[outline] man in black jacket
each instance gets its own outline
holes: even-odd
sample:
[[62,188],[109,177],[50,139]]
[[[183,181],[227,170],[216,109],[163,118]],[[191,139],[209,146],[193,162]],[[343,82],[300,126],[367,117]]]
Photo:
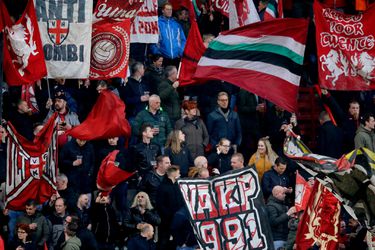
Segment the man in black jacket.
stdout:
[[288,236],[288,222],[291,216],[295,216],[296,210],[294,206],[289,209],[284,202],[287,188],[279,186],[275,186],[272,191],[272,196],[268,199],[267,206],[267,210],[268,214],[274,242],[274,249],[278,249],[285,246],[286,241]]
[[321,125],[319,128],[317,142],[317,149],[319,154],[329,156],[335,158],[340,158],[343,153],[342,146],[343,148],[343,133],[342,129],[334,125],[331,120],[327,112],[326,111],[322,111],[319,116],[319,121]]
[[175,214],[183,205],[183,201],[181,193],[177,184],[177,180],[180,176],[180,171],[178,166],[173,165],[167,169],[167,178],[164,179],[160,186],[158,191],[157,202],[157,209],[161,219],[159,241],[158,245],[159,249],[176,249],[175,242],[170,242],[171,231],[170,228],[173,218]]

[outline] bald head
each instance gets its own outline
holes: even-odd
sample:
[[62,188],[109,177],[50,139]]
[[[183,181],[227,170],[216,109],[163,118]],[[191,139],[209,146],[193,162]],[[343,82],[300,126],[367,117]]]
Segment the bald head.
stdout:
[[281,200],[285,200],[286,192],[286,188],[281,186],[275,186],[272,190],[272,194],[276,199]]
[[200,168],[207,168],[208,166],[208,162],[206,158],[207,157],[201,156],[199,156],[195,158],[194,162],[194,166]]

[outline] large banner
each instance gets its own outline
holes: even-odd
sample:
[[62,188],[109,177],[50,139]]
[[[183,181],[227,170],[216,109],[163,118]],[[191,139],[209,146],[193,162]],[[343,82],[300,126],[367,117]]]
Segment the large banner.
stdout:
[[159,38],[158,37],[159,33],[158,22],[158,0],[145,0],[137,15],[132,23],[131,30],[131,43],[157,43]]
[[42,43],[40,37],[33,1],[29,0],[25,10],[20,19],[15,22],[13,22],[3,1],[0,2],[0,17],[4,31],[3,40],[4,46],[2,51],[4,58],[4,65],[1,65],[4,69],[6,80],[9,85],[21,85],[35,82],[45,76],[47,72],[43,54]]
[[135,17],[138,11],[144,2],[144,0],[132,0],[128,1],[108,0],[98,0],[95,10],[94,9],[93,22],[95,22],[107,18],[113,19],[117,21],[122,21],[125,19],[131,19]]
[[29,141],[17,133],[17,132],[11,124],[8,124],[7,129],[8,136],[7,141],[6,183],[5,199],[7,208],[17,210],[22,210],[25,206],[25,202],[29,199],[35,199],[40,205],[50,198],[52,194],[56,192],[57,156],[57,130],[56,113],[49,120],[41,131],[37,135],[33,141]]
[[257,173],[253,168],[246,168],[228,173],[209,180],[205,179],[179,179],[178,183],[190,215],[190,219],[197,239],[201,248],[206,250],[211,249],[219,250],[222,249],[274,249],[271,232],[260,186]]
[[40,32],[43,44],[44,53],[47,66],[48,77],[53,78],[66,78],[81,79],[88,78],[90,67],[91,33],[92,31],[92,0],[64,1],[35,0],[36,10]]
[[375,32],[375,5],[373,5],[362,14],[354,15],[346,15],[336,10],[324,7],[316,0],[314,6],[316,29],[316,38],[319,67],[319,80],[322,87],[335,90],[366,90],[375,89],[375,40],[374,36]]
[[91,53],[91,58],[90,79],[96,80],[103,79],[108,79],[116,77],[125,78],[127,70],[128,64],[130,44],[130,19],[126,19],[122,22],[118,22],[113,20],[108,19],[97,22],[93,24],[92,44]]

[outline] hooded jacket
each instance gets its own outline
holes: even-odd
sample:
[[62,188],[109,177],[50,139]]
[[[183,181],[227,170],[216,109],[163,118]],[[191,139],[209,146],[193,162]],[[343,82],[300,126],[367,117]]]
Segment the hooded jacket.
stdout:
[[375,152],[375,135],[374,131],[371,130],[371,131],[368,130],[361,124],[359,128],[357,129],[355,138],[354,139],[355,144],[355,148],[365,147]]

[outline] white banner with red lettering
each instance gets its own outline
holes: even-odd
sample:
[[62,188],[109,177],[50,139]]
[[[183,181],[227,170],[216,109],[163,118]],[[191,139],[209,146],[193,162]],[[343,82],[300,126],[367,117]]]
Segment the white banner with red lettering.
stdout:
[[356,15],[347,15],[336,10],[324,7],[316,0],[314,6],[316,30],[316,37],[318,60],[320,85],[325,88],[335,90],[366,90],[375,89],[375,40],[374,36],[375,32],[375,5],[371,5],[364,13]]
[[159,34],[158,21],[158,0],[145,0],[137,15],[132,23],[131,30],[131,43],[157,43]]
[[125,19],[131,19],[135,17],[138,11],[143,4],[145,0],[132,0],[124,1],[126,0],[121,1],[115,0],[98,0],[94,13],[93,18],[93,22],[99,21],[105,18],[109,18],[113,19],[117,21],[122,21]]
[[94,80],[115,78],[113,77],[125,78],[127,71],[130,47],[130,19],[125,19],[124,21],[120,22],[110,19],[106,19],[101,21],[100,21],[93,24],[92,44],[91,55],[90,79]]
[[92,26],[92,0],[65,1],[34,0],[40,33],[43,45],[44,54],[49,78],[64,78],[81,79],[88,78],[90,67],[90,54]]

